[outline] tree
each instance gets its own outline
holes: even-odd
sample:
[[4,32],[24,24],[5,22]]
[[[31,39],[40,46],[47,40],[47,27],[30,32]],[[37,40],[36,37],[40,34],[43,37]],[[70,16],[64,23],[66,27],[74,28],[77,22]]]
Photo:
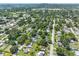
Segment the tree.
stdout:
[[5,28],[5,33],[8,34],[10,33],[9,28]]
[[27,45],[31,43],[31,40],[27,39],[29,40],[25,40],[25,44]]
[[38,38],[36,43],[39,45],[46,46],[48,46],[48,41],[47,43],[46,39]]
[[16,45],[15,41],[16,39],[16,37],[14,35],[10,34],[9,34],[8,38],[9,40],[4,43],[6,43],[12,45]]
[[62,47],[58,47],[57,46],[56,51],[59,56],[65,56],[65,54],[64,54],[66,50],[66,49]]
[[17,52],[18,51],[18,47],[15,45],[10,48],[10,52],[13,54]]
[[9,40],[11,41],[5,42],[12,45],[16,45],[15,41],[13,40]]
[[14,28],[11,30],[10,31],[8,38],[10,40],[17,40],[15,39],[21,35],[21,33],[20,35],[21,31],[15,28]]
[[19,26],[22,26],[27,23],[26,22],[24,19],[22,19],[17,23]]
[[16,40],[16,39],[15,35],[11,34],[9,34],[8,39],[11,40]]
[[30,49],[30,52],[27,54],[30,56],[35,56],[35,50],[34,49]]
[[21,36],[23,39],[27,39],[28,37],[27,33],[23,33],[25,34],[21,34]]
[[51,33],[48,33],[48,43],[51,44],[52,44],[52,42],[51,37],[52,37]]
[[76,54],[72,51],[68,51],[67,49],[66,53],[66,56],[74,56]]
[[0,49],[0,53],[4,52],[2,51],[4,50]]
[[38,50],[39,52],[41,48],[40,45],[39,45],[35,43],[34,43],[32,47],[37,53]]
[[17,39],[17,41],[19,44],[23,44],[25,41],[25,39],[21,36],[20,35]]

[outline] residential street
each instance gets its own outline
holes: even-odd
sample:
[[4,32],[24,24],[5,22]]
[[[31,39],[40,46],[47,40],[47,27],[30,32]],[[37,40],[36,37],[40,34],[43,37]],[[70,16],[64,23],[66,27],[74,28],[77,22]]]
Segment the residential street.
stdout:
[[54,32],[55,28],[54,30],[55,26],[55,19],[52,21],[54,22],[52,32],[52,44],[50,46],[50,56],[54,55],[53,54],[53,50],[54,44],[54,38],[55,30]]

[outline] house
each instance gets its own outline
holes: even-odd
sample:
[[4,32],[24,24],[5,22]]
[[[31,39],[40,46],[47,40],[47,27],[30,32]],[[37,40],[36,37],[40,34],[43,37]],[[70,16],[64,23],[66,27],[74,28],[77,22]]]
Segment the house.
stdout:
[[49,28],[45,31],[50,32]]
[[42,47],[41,51],[45,51],[47,49],[43,48]]
[[27,44],[27,48],[31,48],[32,47],[32,43],[28,45]]
[[33,42],[37,41],[35,39],[37,38],[32,37],[32,41],[35,41]]
[[26,45],[24,44],[25,45],[20,45],[19,50],[20,50]]
[[72,42],[78,41],[76,38],[72,38],[71,37],[70,42],[74,43]]
[[65,33],[69,33],[70,32],[70,28],[67,28],[67,26],[64,26],[63,30]]
[[74,40],[70,40],[71,43],[74,43]]
[[62,46],[62,43],[60,42],[58,42],[58,46]]
[[12,55],[12,56],[16,56],[16,53]]
[[44,56],[45,54],[45,52],[43,51],[39,51],[37,54],[37,56]]
[[28,48],[24,49],[23,49],[25,54],[29,53],[30,49]]
[[78,49],[76,48],[71,47],[69,48],[73,51],[76,51]]
[[64,29],[62,30],[66,33],[69,33],[71,31],[68,29]]
[[15,41],[15,44],[18,45],[18,43],[19,42]]
[[0,56],[3,56],[3,53],[0,53]]
[[4,41],[0,40],[0,45],[1,47],[4,43]]
[[58,36],[61,36],[61,32],[59,30],[57,33]]
[[22,46],[20,46],[19,49],[20,50],[24,47]]
[[0,42],[0,46],[2,46],[4,44]]
[[58,42],[61,42],[60,37],[58,37]]
[[78,56],[79,56],[79,51],[75,51],[75,55]]
[[79,30],[75,32],[77,34],[75,35],[79,35]]

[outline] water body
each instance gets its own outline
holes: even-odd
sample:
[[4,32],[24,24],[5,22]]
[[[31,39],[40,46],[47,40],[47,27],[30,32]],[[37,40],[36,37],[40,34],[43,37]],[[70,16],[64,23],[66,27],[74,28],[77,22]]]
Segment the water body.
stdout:
[[42,3],[43,4],[40,3],[38,4],[0,4],[0,9],[5,9],[18,8],[61,8],[72,9],[70,8],[74,9],[73,8],[79,9],[79,4],[54,4]]

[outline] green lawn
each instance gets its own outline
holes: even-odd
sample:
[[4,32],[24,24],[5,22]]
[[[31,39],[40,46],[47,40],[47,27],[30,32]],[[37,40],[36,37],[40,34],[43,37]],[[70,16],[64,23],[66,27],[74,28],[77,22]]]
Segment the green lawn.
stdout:
[[8,44],[7,49],[6,47],[4,51],[10,52],[10,48],[13,46],[9,45]]
[[5,50],[3,49],[7,48],[8,44],[4,44],[1,48],[0,46],[0,49]]
[[79,49],[79,42],[73,42],[75,43],[70,43],[70,45],[71,47]]

